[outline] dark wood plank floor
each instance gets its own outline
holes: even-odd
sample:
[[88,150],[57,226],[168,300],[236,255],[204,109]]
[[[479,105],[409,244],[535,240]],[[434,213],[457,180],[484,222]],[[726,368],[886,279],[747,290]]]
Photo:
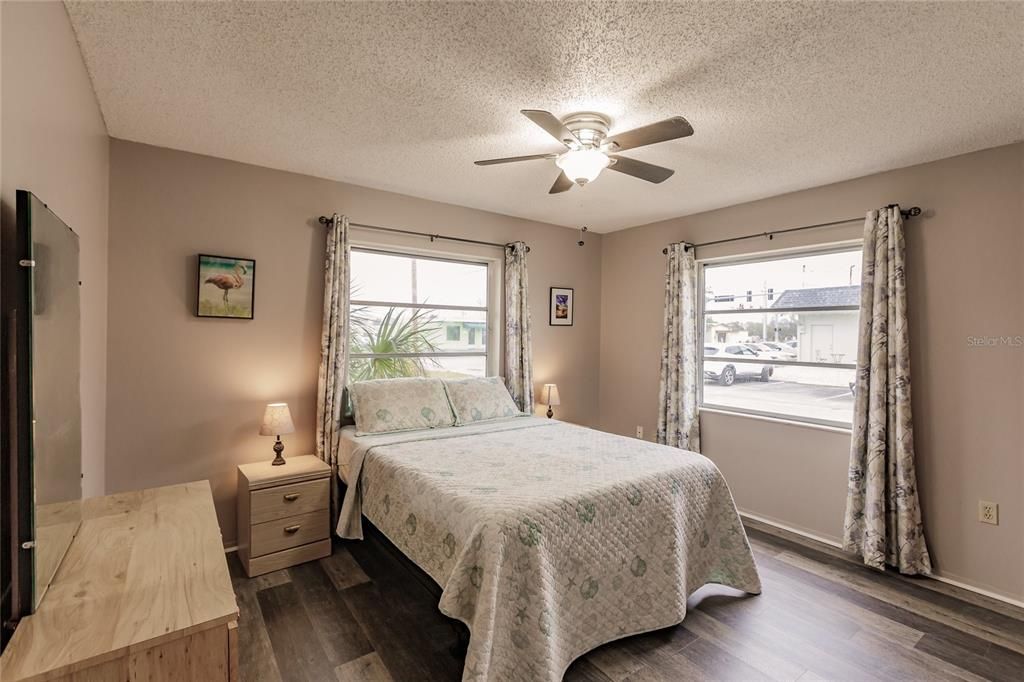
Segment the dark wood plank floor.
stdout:
[[[707,586],[693,596],[683,625],[605,645],[577,660],[565,675],[568,681],[627,682],[694,680],[1024,680],[1024,621],[1019,610],[925,580],[914,580],[869,570],[827,551],[750,529],[749,533],[764,586],[761,596],[747,597],[727,588]],[[463,662],[449,651],[457,644],[458,633],[436,607],[436,597],[382,546],[372,542],[339,542],[330,558],[246,580],[234,555],[228,559],[241,613],[239,637],[242,682],[460,680]]]

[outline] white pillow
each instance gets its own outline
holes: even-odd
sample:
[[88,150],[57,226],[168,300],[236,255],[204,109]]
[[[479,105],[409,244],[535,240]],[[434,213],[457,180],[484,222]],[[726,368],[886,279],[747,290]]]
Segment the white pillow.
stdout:
[[442,380],[427,378],[397,378],[356,382],[350,388],[357,435],[454,426],[455,420]]
[[501,378],[497,377],[457,380],[445,380],[444,384],[456,418],[456,424],[461,425],[491,419],[520,416],[522,414],[514,402]]

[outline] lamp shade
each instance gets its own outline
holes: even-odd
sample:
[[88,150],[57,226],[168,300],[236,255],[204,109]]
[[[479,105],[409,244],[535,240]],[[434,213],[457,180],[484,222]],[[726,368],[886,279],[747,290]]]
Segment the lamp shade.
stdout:
[[267,404],[258,435],[265,436],[273,436],[293,433],[295,429],[288,405],[284,403]]
[[560,405],[560,399],[558,389],[556,384],[544,384],[542,394],[543,398],[542,403],[551,406],[556,406]]

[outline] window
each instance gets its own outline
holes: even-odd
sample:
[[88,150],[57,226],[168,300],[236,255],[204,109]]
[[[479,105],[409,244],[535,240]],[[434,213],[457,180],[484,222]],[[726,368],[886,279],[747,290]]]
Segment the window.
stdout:
[[410,376],[428,376],[444,378],[482,377],[496,372],[497,349],[488,348],[483,340],[493,307],[489,304],[492,291],[490,272],[494,264],[440,258],[423,255],[354,248],[351,253],[350,350],[350,377],[352,381]]
[[861,268],[861,247],[855,246],[791,255],[701,263],[701,302],[702,366],[703,382],[701,406],[846,427],[851,425],[857,350]]

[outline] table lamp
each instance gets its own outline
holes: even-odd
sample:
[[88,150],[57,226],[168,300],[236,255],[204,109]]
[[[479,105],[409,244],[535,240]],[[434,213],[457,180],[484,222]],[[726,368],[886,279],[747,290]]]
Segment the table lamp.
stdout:
[[553,413],[552,406],[556,406],[560,405],[560,400],[557,385],[552,383],[553,384],[544,384],[542,392],[543,399],[542,402],[547,404],[548,408],[546,414],[547,418],[553,418]]
[[293,433],[295,429],[287,403],[274,403],[267,405],[259,431],[260,436],[276,436],[276,441],[273,447],[276,456],[272,462],[275,467],[286,463],[282,455],[284,448],[280,435]]

